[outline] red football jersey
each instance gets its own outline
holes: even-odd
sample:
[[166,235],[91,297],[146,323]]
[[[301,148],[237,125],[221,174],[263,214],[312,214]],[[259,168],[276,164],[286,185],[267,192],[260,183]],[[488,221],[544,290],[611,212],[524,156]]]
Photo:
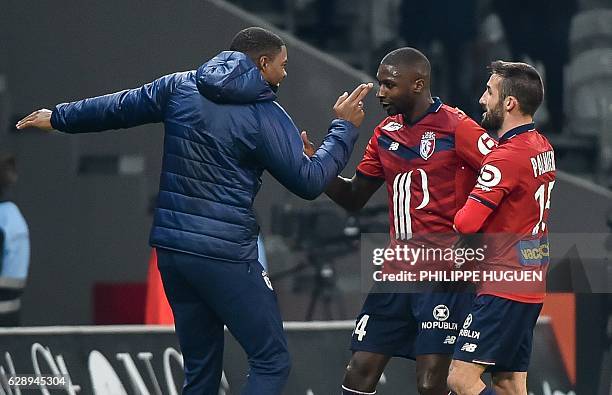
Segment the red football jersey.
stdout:
[[453,218],[458,209],[462,207],[475,183],[482,160],[496,145],[496,141],[489,136],[484,129],[458,109],[445,105],[438,98],[434,98],[434,102],[424,116],[412,124],[404,120],[402,115],[387,117],[376,127],[357,170],[358,175],[385,179],[388,195],[391,243],[409,240],[414,235],[425,235],[435,233],[453,234]]
[[[517,282],[510,280],[498,282],[483,282],[479,294],[489,294],[527,303],[542,303],[545,295],[545,280],[549,254],[547,237],[548,229],[546,223],[550,206],[550,197],[555,181],[555,164],[553,148],[545,137],[534,129],[534,124],[528,124],[510,130],[500,139],[499,146],[484,159],[477,183],[469,197],[493,210],[484,223],[481,229],[488,247],[484,270],[519,273],[525,280]],[[543,281],[539,281],[537,276],[532,275],[537,272]]]

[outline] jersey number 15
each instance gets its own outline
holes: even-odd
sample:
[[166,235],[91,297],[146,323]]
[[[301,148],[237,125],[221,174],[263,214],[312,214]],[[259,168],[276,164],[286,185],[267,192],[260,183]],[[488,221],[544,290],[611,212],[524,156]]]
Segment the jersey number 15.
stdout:
[[545,231],[546,225],[544,221],[544,211],[550,208],[550,199],[552,190],[554,186],[555,181],[550,181],[552,182],[542,184],[537,190],[534,195],[535,199],[539,206],[539,219],[537,223],[534,227],[532,231],[532,235],[537,235],[541,231]]

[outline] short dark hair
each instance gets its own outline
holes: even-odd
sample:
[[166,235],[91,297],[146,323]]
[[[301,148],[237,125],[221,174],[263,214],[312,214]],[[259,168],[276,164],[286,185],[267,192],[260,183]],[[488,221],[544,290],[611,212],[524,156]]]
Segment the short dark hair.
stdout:
[[271,58],[275,57],[281,50],[281,47],[285,45],[282,39],[274,33],[268,30],[258,27],[249,27],[238,32],[233,38],[230,46],[230,50],[237,51],[247,54],[256,64],[261,56],[267,56]]
[[403,66],[414,67],[423,74],[429,75],[431,71],[431,66],[427,57],[420,51],[411,47],[403,47],[394,50],[388,53],[381,62],[381,64],[396,66]]
[[526,115],[533,116],[543,101],[544,93],[544,89],[542,79],[537,70],[532,66],[528,64],[519,62],[508,62],[499,60],[491,63],[489,67],[492,75],[497,75],[501,77],[500,86],[500,100],[504,100],[506,97],[511,96],[515,97],[519,103],[520,112]]

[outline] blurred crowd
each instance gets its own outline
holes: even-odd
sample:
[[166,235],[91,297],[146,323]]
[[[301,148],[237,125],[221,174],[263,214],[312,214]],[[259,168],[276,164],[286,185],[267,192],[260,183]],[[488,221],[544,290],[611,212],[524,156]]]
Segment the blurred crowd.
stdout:
[[257,14],[314,46],[331,54],[374,76],[380,59],[391,49],[403,46],[413,46],[425,53],[432,62],[434,79],[432,93],[439,96],[447,103],[461,108],[478,121],[482,112],[478,102],[483,84],[488,77],[487,64],[496,59],[524,61],[534,64],[545,78],[546,97],[545,104],[536,115],[538,125],[551,139],[556,149],[560,168],[586,176],[606,186],[612,186],[612,32],[612,2],[608,0],[516,0],[512,2],[497,0],[467,0],[461,1],[441,0],[434,2],[407,0],[266,0],[262,1],[232,0],[235,4]]

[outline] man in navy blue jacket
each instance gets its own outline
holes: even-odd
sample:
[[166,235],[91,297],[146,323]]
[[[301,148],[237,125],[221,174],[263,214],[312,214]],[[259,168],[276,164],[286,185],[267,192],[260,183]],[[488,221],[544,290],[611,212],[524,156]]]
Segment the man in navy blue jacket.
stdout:
[[167,75],[139,88],[56,106],[54,110],[38,110],[18,122],[17,129],[32,127],[69,133],[92,132],[130,127],[146,123],[165,122],[164,152],[159,194],[149,243],[158,249],[158,263],[167,296],[174,314],[176,329],[184,359],[185,375],[184,394],[217,394],[222,371],[224,324],[247,352],[250,370],[244,394],[280,394],[290,369],[290,361],[276,297],[266,273],[258,262],[257,249],[258,226],[251,206],[261,184],[261,175],[265,169],[292,192],[306,199],[313,199],[320,195],[345,166],[358,136],[357,130],[364,117],[362,100],[371,88],[372,84],[361,84],[350,94],[341,94],[333,108],[336,115],[322,144],[311,158],[305,155],[302,137],[289,116],[275,100],[277,88],[286,75],[287,52],[283,41],[272,32],[255,27],[242,30],[234,37],[229,51],[222,52],[196,70]]

